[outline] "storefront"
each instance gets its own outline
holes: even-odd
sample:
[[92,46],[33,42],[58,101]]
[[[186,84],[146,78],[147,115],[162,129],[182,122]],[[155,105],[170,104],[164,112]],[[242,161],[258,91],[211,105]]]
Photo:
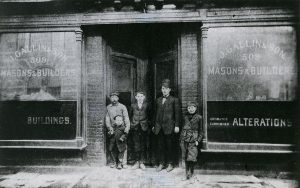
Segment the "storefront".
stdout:
[[[187,101],[196,100],[200,103],[199,109],[204,118],[205,136],[203,143],[203,153],[265,153],[279,154],[294,153],[296,122],[297,57],[296,48],[296,11],[297,3],[293,1],[272,3],[270,0],[263,3],[255,2],[244,2],[192,1],[116,2],[86,1],[62,2],[53,0],[32,2],[24,0],[10,2],[3,0],[1,4],[0,31],[0,147],[2,151],[1,158],[13,164],[19,151],[24,152],[28,158],[44,159],[43,155],[54,153],[45,161],[50,161],[54,158],[59,164],[74,160],[80,164],[106,164],[106,153],[104,119],[109,92],[117,90],[121,92],[120,101],[128,107],[133,102],[135,90],[145,90],[150,103],[160,94],[159,83],[165,78],[171,79],[174,95],[180,98],[184,114]],[[40,153],[33,157],[36,152]]]

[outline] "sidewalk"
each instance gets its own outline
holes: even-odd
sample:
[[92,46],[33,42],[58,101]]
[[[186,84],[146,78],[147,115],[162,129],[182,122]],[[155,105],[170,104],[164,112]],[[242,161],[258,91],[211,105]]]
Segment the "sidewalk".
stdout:
[[121,169],[123,170],[112,169],[108,167],[94,168],[77,167],[66,169],[62,167],[58,169],[50,169],[40,168],[28,170],[29,169],[18,170],[14,172],[10,171],[6,171],[10,174],[1,173],[0,178],[0,187],[11,188],[9,187],[32,188],[42,187],[55,188],[53,187],[62,188],[125,188],[194,188],[198,187],[203,188],[281,188],[296,188],[298,183],[294,180],[267,178],[258,178],[252,175],[228,175],[200,174],[198,170],[193,181],[181,181],[181,179],[184,175],[184,170],[180,168],[176,168],[172,172],[168,173],[164,170],[158,173],[154,168],[147,168],[145,171],[139,170]]

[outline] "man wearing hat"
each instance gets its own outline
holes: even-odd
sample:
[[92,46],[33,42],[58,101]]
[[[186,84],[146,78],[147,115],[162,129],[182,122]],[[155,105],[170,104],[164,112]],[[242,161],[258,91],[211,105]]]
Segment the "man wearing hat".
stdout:
[[[125,128],[124,132],[127,134],[128,134],[130,127],[130,122],[127,109],[126,106],[120,103],[119,102],[119,93],[117,92],[112,92],[110,95],[110,100],[111,102],[112,103],[107,106],[107,111],[105,119],[106,126],[109,132],[113,132],[113,125],[115,122],[114,117],[119,116],[121,116],[122,117],[125,124]],[[122,163],[123,168],[126,168],[127,166],[126,162],[127,164],[126,154],[124,156],[123,165]],[[126,153],[126,151],[124,152]],[[114,165],[113,163],[112,165]]]
[[156,155],[159,165],[156,170],[161,171],[166,163],[167,167],[167,172],[173,170],[173,159],[174,153],[173,148],[173,138],[174,132],[177,133],[179,132],[179,104],[178,99],[170,95],[171,88],[169,79],[163,80],[161,89],[163,96],[158,98],[156,102],[155,124],[152,129],[153,132],[156,136],[157,143],[155,148],[157,155]]

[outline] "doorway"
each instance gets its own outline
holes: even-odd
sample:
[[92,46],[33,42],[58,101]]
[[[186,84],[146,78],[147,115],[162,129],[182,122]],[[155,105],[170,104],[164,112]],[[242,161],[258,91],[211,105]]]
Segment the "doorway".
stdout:
[[[133,24],[129,25],[116,25],[104,26],[101,28],[103,36],[106,42],[107,61],[106,66],[107,76],[106,80],[107,90],[107,106],[109,103],[109,92],[117,91],[120,93],[119,102],[125,105],[129,111],[131,104],[135,102],[134,96],[136,91],[142,90],[146,93],[147,101],[151,106],[151,108],[154,108],[155,100],[161,95],[161,84],[162,80],[167,78],[171,80],[172,93],[170,93],[178,98],[177,55],[177,47],[179,28],[176,24]],[[133,161],[134,157],[130,146],[132,141],[129,134],[128,141],[128,161],[129,165]],[[150,137],[148,141],[149,145],[147,156],[147,161],[151,161],[151,151]],[[149,117],[150,121],[153,117]]]
[[110,80],[108,81],[110,85],[110,88],[111,92],[116,91],[120,92],[119,93],[119,98],[120,102],[126,106],[128,110],[129,109],[131,105],[133,96],[136,89],[137,75],[137,71],[136,69],[137,65],[137,61],[135,57],[120,53],[112,53],[110,56],[110,63],[109,61],[110,66],[109,66],[111,70],[109,71],[110,75]]

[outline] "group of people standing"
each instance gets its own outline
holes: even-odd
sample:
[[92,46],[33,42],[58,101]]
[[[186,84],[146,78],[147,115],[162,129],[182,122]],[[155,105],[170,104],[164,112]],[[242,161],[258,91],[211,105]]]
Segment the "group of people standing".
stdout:
[[153,134],[152,151],[152,157],[156,166],[156,171],[160,171],[166,168],[167,173],[174,169],[174,144],[175,134],[179,134],[181,127],[180,139],[180,144],[182,156],[182,160],[185,160],[186,175],[183,179],[189,179],[193,176],[194,166],[197,160],[198,151],[198,147],[203,137],[202,117],[197,112],[197,103],[193,101],[188,102],[187,113],[184,118],[184,124],[181,126],[179,122],[181,114],[178,98],[170,95],[171,89],[169,79],[164,79],[161,85],[162,96],[157,99],[155,103],[155,107],[150,106],[146,101],[146,94],[142,91],[137,91],[135,97],[136,101],[131,107],[128,112],[126,107],[119,102],[119,95],[116,91],[110,94],[110,99],[111,103],[107,107],[107,112],[105,120],[108,131],[108,136],[109,150],[111,161],[111,167],[120,169],[127,168],[127,161],[126,157],[127,147],[127,140],[129,132],[132,137],[133,143],[133,148],[135,156],[135,162],[131,169],[141,168],[143,171],[146,167],[145,166],[147,142],[148,137],[151,130]]

